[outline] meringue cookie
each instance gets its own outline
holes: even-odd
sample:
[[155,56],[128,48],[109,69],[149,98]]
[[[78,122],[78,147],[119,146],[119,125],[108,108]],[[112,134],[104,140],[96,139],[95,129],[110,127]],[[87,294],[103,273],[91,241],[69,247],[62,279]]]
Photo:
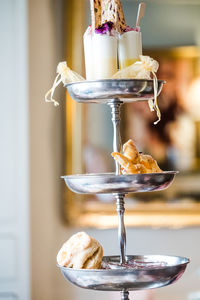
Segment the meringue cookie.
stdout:
[[99,242],[84,232],[79,232],[71,236],[63,245],[59,251],[57,257],[57,262],[60,266],[64,266],[68,268],[81,269],[100,269],[103,255],[103,249]]

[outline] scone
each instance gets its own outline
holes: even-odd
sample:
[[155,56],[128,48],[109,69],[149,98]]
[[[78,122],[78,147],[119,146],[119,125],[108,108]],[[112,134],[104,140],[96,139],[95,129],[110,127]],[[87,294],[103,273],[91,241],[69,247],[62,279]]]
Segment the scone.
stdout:
[[63,245],[59,251],[57,257],[57,262],[60,266],[64,266],[68,268],[81,269],[100,269],[103,255],[103,249],[99,242],[84,232],[78,232],[69,238]]

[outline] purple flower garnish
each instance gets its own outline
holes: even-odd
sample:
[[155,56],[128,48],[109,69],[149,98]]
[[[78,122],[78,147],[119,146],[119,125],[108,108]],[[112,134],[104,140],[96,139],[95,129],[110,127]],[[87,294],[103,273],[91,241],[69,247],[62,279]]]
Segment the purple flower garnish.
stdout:
[[140,27],[131,28],[131,27],[127,25],[124,30],[124,32],[135,31],[139,32],[140,31]]
[[95,29],[95,33],[100,34],[106,34],[111,33],[112,28],[113,30],[113,24],[114,26],[113,22],[109,21],[110,22],[107,22],[101,25]]

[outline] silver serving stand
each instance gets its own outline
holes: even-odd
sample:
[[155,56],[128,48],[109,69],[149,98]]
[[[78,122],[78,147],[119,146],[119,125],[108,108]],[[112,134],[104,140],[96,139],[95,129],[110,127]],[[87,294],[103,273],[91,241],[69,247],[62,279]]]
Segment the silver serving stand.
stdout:
[[[86,269],[78,270],[64,267],[60,267],[65,278],[79,287],[97,290],[114,291],[121,291],[121,300],[128,300],[129,290],[147,289],[156,288],[170,284],[174,282],[180,278],[189,262],[187,258],[173,256],[153,255],[126,256],[126,233],[124,221],[125,204],[124,200],[126,193],[156,191],[166,189],[172,182],[177,172],[171,171],[158,173],[144,174],[122,175],[119,164],[116,163],[116,173],[70,175],[63,177],[67,185],[73,192],[87,194],[112,193],[116,199],[116,208],[118,215],[119,222],[118,229],[118,235],[120,250],[120,256],[111,256],[103,258],[103,262],[115,267],[111,269],[87,270]],[[121,105],[125,102],[146,101],[154,98],[154,91],[153,80],[135,79],[107,79],[109,80],[85,81],[71,84],[67,84],[66,87],[71,97],[78,102],[85,103],[106,103],[111,107],[111,111],[113,127],[113,152],[121,152],[122,148],[120,129],[120,113]],[[158,79],[158,94],[161,92],[164,81]],[[132,260],[137,265],[130,269],[127,264]]]
[[[157,288],[171,284],[180,278],[184,271],[188,262],[187,258],[175,257],[177,256],[154,255],[135,255],[133,256],[126,256],[127,262],[134,261],[136,266],[133,268],[120,267],[113,269],[94,269],[96,270],[88,269],[76,269],[61,267],[61,271],[65,278],[77,286],[88,289],[107,291],[122,291],[122,299],[128,299],[128,291]],[[103,259],[103,264],[119,264],[120,258],[119,256],[105,256]]]

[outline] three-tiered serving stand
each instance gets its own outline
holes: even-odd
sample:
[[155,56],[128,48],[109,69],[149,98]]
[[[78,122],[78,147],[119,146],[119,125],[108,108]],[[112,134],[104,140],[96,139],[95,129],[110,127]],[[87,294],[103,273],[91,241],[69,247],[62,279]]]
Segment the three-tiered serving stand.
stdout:
[[[177,172],[171,171],[158,173],[121,175],[120,166],[116,163],[116,173],[91,174],[87,174],[63,176],[68,187],[75,193],[88,194],[97,194],[101,193],[113,194],[116,199],[116,208],[119,220],[118,229],[118,235],[120,250],[120,256],[107,256],[103,257],[104,264],[112,264],[116,268],[108,269],[97,269],[93,270],[85,269],[76,269],[60,267],[65,278],[77,286],[84,288],[105,291],[121,291],[121,300],[129,300],[129,290],[135,290],[156,288],[171,284],[180,278],[184,271],[189,261],[187,258],[175,256],[155,255],[126,255],[126,232],[124,222],[124,218],[125,204],[124,200],[126,193],[156,191],[166,189],[172,182]],[[154,98],[154,91],[153,80],[133,79],[107,79],[109,80],[87,81],[67,84],[66,87],[71,97],[78,102],[87,103],[107,103],[111,108],[113,128],[113,152],[121,152],[122,147],[120,131],[120,111],[121,105],[125,102],[144,101],[149,100]],[[164,81],[158,80],[158,95],[161,91]],[[131,268],[127,267],[129,262],[134,263],[135,267]]]

